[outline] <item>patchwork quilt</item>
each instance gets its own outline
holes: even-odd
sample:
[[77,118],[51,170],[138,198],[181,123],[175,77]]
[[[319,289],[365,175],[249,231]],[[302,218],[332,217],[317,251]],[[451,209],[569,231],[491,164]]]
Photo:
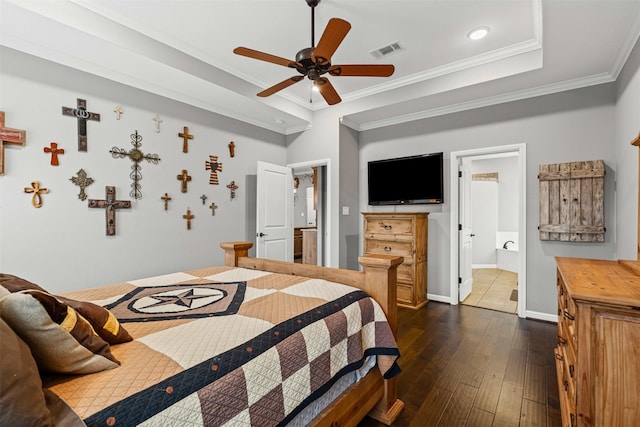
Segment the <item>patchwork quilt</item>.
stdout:
[[167,275],[70,293],[65,296],[93,302],[107,307],[135,339],[130,342],[112,346],[112,353],[122,364],[118,368],[88,375],[44,377],[44,385],[65,400],[89,426],[179,425],[184,426],[272,426],[285,425],[344,376],[358,370],[369,356],[377,357],[377,367],[386,379],[400,372],[396,360],[399,354],[393,335],[382,310],[376,302],[358,289],[328,281],[231,267],[215,267]]

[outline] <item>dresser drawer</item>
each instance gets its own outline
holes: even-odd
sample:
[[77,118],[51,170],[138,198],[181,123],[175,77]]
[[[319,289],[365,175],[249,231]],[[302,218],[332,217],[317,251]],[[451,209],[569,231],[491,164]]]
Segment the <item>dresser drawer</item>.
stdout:
[[409,304],[410,305],[414,303],[414,290],[412,285],[403,283],[398,283],[397,288],[397,299],[399,303]]
[[[406,262],[398,266],[397,272],[397,276],[398,282],[407,282],[414,283],[414,273],[415,269],[413,264],[407,263]],[[405,261],[407,260],[405,257]]]
[[414,224],[411,218],[382,218],[378,219],[371,219],[366,222],[364,231],[365,235],[371,234],[376,235],[399,235],[412,236],[414,232]]
[[368,254],[384,254],[401,256],[405,257],[404,263],[413,263],[413,257],[414,251],[412,242],[404,242],[385,240],[365,239],[365,246],[364,251]]

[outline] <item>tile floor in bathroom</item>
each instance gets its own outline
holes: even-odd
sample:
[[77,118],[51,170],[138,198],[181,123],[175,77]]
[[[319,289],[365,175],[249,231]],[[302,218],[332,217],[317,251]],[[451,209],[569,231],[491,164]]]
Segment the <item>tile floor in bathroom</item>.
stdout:
[[512,313],[517,313],[517,273],[494,268],[483,268],[481,269],[473,269],[472,273],[473,281],[473,287],[472,292],[462,303],[462,304],[505,312]]

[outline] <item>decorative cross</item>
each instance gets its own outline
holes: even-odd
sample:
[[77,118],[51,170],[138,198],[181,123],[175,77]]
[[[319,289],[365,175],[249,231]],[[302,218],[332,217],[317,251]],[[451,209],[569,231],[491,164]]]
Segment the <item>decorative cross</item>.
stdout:
[[64,149],[60,149],[58,148],[58,144],[55,142],[51,142],[50,147],[44,147],[44,152],[46,153],[50,153],[51,155],[51,159],[50,164],[53,166],[59,166],[59,162],[58,155],[63,154],[65,153]]
[[78,98],[77,101],[77,108],[66,107],[62,106],[62,114],[68,116],[77,117],[78,137],[78,151],[87,152],[87,120],[100,121],[100,114],[87,111],[86,106],[86,100]]
[[4,175],[4,152],[5,144],[18,145],[24,146],[26,143],[26,131],[24,130],[9,128],[5,127],[5,112],[0,111],[0,175]]
[[136,129],[135,134],[131,134],[131,144],[135,147],[128,152],[121,148],[113,147],[110,152],[114,158],[120,158],[129,157],[133,163],[131,167],[132,172],[131,172],[130,177],[134,180],[131,185],[132,189],[129,195],[137,199],[141,199],[142,195],[139,182],[142,178],[140,170],[140,162],[143,160],[157,165],[161,159],[157,154],[149,154],[145,155],[140,149],[142,138]]
[[71,177],[70,180],[74,184],[80,186],[80,192],[78,198],[83,201],[86,200],[87,196],[85,192],[86,187],[95,181],[91,178],[87,177],[87,175],[84,169],[80,169],[77,173],[77,177]]
[[232,140],[228,145],[230,153],[230,157],[235,157],[235,144]]
[[190,208],[188,208],[186,214],[182,217],[187,220],[187,229],[190,230],[191,228],[191,219],[195,218],[195,216],[191,214]]
[[164,201],[164,210],[167,211],[168,209],[168,202],[173,199],[167,194],[169,193],[165,193],[165,195],[160,198]]
[[206,202],[207,197],[204,193],[200,198],[202,199],[202,204],[205,205],[205,200]]
[[40,188],[40,182],[38,181],[31,182],[31,187],[24,187],[24,193],[33,193],[32,200],[31,199],[32,205],[36,208],[40,208],[42,205],[42,199],[40,193],[46,194],[50,191],[46,188]]
[[155,123],[155,131],[156,133],[160,133],[160,125],[163,121],[157,113],[153,119],[153,120]]
[[192,177],[188,175],[187,169],[183,169],[181,173],[182,174],[177,175],[177,180],[181,181],[181,192],[186,194],[187,190],[187,183],[191,181]]
[[193,139],[194,136],[188,133],[188,127],[184,126],[186,127],[183,127],[183,132],[178,134],[179,137],[183,138],[183,153],[188,153],[188,141],[189,139]]
[[209,170],[211,171],[210,175],[210,179],[209,183],[212,185],[219,185],[218,177],[217,172],[222,172],[222,163],[218,163],[218,156],[214,156],[210,155],[210,161],[205,161],[205,170]]
[[230,189],[231,195],[231,199],[234,199],[236,194],[235,193],[235,189],[236,191],[239,187],[236,184],[234,180],[232,180],[226,187]]
[[113,111],[116,113],[116,120],[120,120],[121,116],[122,113],[123,115],[123,111],[120,105],[117,105]]
[[215,211],[218,207],[213,201],[209,207],[212,211],[212,216],[215,216]]
[[106,235],[111,236],[116,234],[116,219],[115,215],[116,209],[123,208],[131,208],[131,201],[127,200],[116,200],[116,190],[114,186],[105,186],[106,197],[105,200],[88,199],[88,208],[105,208],[106,218]]

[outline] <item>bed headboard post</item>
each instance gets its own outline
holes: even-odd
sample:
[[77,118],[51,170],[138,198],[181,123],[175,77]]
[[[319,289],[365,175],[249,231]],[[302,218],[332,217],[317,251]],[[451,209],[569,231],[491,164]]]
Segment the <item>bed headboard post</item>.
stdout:
[[225,266],[237,266],[239,257],[248,257],[248,251],[254,244],[250,242],[224,242],[219,245],[225,251],[224,258],[224,262]]
[[379,303],[387,316],[390,325],[393,332],[396,337],[397,315],[397,268],[403,261],[402,257],[380,254],[372,254],[359,257],[358,261],[363,267],[365,278],[365,283],[366,289],[363,289]]

